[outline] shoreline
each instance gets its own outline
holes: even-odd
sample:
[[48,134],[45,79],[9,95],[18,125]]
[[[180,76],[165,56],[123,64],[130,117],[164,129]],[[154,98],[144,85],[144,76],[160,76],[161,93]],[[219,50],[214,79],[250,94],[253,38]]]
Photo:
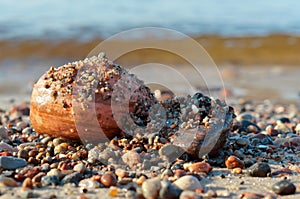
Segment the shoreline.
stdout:
[[[268,65],[272,64],[296,66],[300,66],[300,58],[298,55],[300,48],[300,36],[279,34],[271,34],[273,35],[260,36],[226,37],[218,35],[208,35],[194,36],[193,38],[202,45],[215,62],[218,65],[229,64],[242,66],[261,65]],[[2,52],[0,56],[0,62],[7,60],[38,59],[64,59],[68,60],[81,59],[85,58],[92,49],[100,43],[104,39],[98,38],[85,42],[82,42],[78,39],[72,38],[70,39],[57,41],[37,39],[21,40],[0,40],[0,51]],[[134,53],[130,52],[126,57],[127,63],[131,63],[152,60],[148,57],[155,57],[155,60],[165,61],[171,63],[178,63],[178,60],[170,53],[163,53],[153,50],[146,49],[142,50],[136,51]],[[154,40],[150,38],[145,38],[143,39],[115,41],[114,45],[119,47],[123,45],[133,45],[145,41],[150,42]],[[160,42],[166,43],[169,42],[163,39]]]

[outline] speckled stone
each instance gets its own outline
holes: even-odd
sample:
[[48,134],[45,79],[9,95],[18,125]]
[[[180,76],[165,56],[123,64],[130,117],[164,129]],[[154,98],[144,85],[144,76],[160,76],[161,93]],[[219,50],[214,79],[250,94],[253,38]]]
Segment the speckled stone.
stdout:
[[59,184],[59,180],[58,176],[54,175],[50,176],[44,176],[41,178],[41,182],[42,186],[54,185],[58,185]]

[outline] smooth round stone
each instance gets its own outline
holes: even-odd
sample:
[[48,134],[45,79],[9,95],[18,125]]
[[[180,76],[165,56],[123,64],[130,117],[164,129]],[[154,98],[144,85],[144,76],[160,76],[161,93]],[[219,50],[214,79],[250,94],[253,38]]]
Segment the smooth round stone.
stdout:
[[247,120],[241,120],[241,126],[240,131],[249,132],[247,133],[254,132],[256,133],[260,131],[260,128],[254,123]]
[[270,172],[271,174],[271,169],[269,165],[266,163],[260,162],[262,163],[256,163],[249,168],[249,172],[250,176],[255,177],[267,177]]
[[194,191],[186,190],[184,191],[180,194],[180,195],[179,199],[201,199],[202,197],[195,192]]
[[143,182],[142,186],[142,190],[143,196],[147,199],[157,198],[159,194],[159,191],[161,187],[160,179],[158,178],[154,178],[152,179],[148,179],[144,182]]
[[250,141],[246,138],[239,138],[236,140],[236,144],[238,144],[240,146],[246,146],[250,144]]
[[199,188],[203,188],[202,187],[199,181],[196,177],[190,175],[186,175],[182,177],[177,180],[173,183],[175,185],[182,190],[189,190],[193,191]]
[[86,171],[86,167],[84,163],[81,162],[79,163],[78,164],[74,166],[73,170],[80,173],[84,173]]
[[41,182],[42,186],[54,185],[58,185],[59,184],[59,180],[58,176],[54,175],[50,176],[44,176],[41,178]]
[[101,183],[106,187],[115,186],[117,184],[117,180],[115,175],[110,173],[105,173],[107,174],[103,174],[101,178]]
[[80,181],[79,184],[80,187],[91,188],[98,188],[102,185],[100,183],[94,180],[90,179],[84,179]]
[[25,167],[27,164],[26,160],[25,160],[21,158],[17,158],[9,156],[1,156],[0,159],[0,167],[2,167],[4,169],[14,169],[18,168]]
[[296,190],[296,188],[294,184],[287,180],[282,180],[272,185],[272,190],[276,193],[280,195],[287,195],[294,194]]
[[279,119],[282,123],[290,123],[290,119],[286,117],[283,117]]
[[178,188],[178,187],[174,185],[169,181],[161,181],[161,188],[159,192],[159,197],[162,199],[177,199],[179,196],[181,194],[182,190]]

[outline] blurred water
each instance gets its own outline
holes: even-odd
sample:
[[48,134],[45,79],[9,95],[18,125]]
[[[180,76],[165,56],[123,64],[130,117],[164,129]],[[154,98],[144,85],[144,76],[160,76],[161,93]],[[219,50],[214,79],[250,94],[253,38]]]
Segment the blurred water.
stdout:
[[84,40],[96,37],[105,37],[130,28],[150,26],[158,26],[175,29],[184,33],[193,35],[206,34],[237,35],[259,35],[273,33],[279,33],[300,34],[300,1],[292,0],[266,0],[262,1],[258,0],[251,1],[231,0],[224,1],[214,0],[191,0],[187,1],[173,0],[164,1],[154,0],[150,1],[140,0],[122,0],[118,1],[96,0],[66,0],[62,1],[58,0],[28,0],[24,1],[14,0],[0,0],[0,39],[19,38],[19,39],[34,38],[65,38],[76,37]]

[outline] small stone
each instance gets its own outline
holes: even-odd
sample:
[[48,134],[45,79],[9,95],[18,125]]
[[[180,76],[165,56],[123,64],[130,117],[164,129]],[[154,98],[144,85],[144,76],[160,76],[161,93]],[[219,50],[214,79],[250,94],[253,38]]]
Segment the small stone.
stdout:
[[115,175],[110,173],[105,173],[107,174],[102,175],[101,180],[101,182],[105,187],[116,186],[117,182],[116,176]]
[[160,157],[169,162],[172,162],[182,155],[185,151],[184,149],[178,146],[171,144],[165,144],[164,146],[159,149],[159,153]]
[[141,176],[136,180],[136,184],[138,185],[142,185],[143,183],[144,182],[148,179],[143,175]]
[[151,179],[147,179],[142,185],[142,190],[143,196],[147,199],[156,199],[159,195],[159,191],[161,187],[161,184],[159,178],[153,178]]
[[27,165],[27,164],[26,160],[22,159],[23,158],[18,158],[7,156],[1,156],[0,159],[0,167],[2,167],[4,169],[14,169],[23,167]]
[[126,153],[122,156],[122,158],[123,162],[131,168],[135,168],[133,167],[135,166],[140,163],[141,163],[141,159],[139,154],[135,151],[130,151]]
[[41,172],[39,173],[32,178],[32,182],[33,184],[37,184],[41,182],[41,178],[46,175],[44,174],[46,173]]
[[119,177],[121,178],[126,177],[129,175],[127,171],[123,169],[119,168],[117,170],[116,168],[115,174]]
[[280,195],[287,195],[294,194],[296,190],[296,188],[294,184],[287,180],[282,180],[272,185],[272,190],[276,193]]
[[26,160],[29,158],[28,152],[26,150],[22,149],[20,151],[19,149],[17,156],[19,157],[17,158],[22,158]]
[[128,190],[125,195],[125,198],[128,199],[136,199],[137,197],[137,193],[135,191],[129,190]]
[[256,193],[250,192],[244,192],[242,193],[240,198],[243,199],[260,199],[264,198],[264,195]]
[[54,175],[50,176],[44,176],[41,178],[41,182],[42,186],[57,185],[59,184],[59,180],[58,176]]
[[3,176],[0,176],[0,184],[6,186],[10,187],[14,187],[18,186],[17,182],[12,178]]
[[260,162],[262,163],[256,163],[249,168],[249,175],[253,177],[266,177],[271,173],[271,169],[269,165],[266,163]]
[[84,173],[86,171],[86,167],[84,163],[81,162],[79,163],[78,164],[74,166],[73,170],[80,173]]
[[293,174],[293,171],[291,169],[287,168],[281,168],[274,170],[271,172],[272,176],[278,176],[289,175]]
[[229,156],[225,162],[225,164],[228,169],[241,168],[241,169],[245,168],[245,166],[244,162],[235,156]]
[[176,178],[180,178],[185,175],[186,175],[186,172],[184,170],[180,169],[176,169],[174,173],[174,175]]
[[202,199],[202,197],[195,192],[193,191],[188,190],[184,190],[180,195],[179,199]]
[[91,188],[97,188],[101,187],[101,184],[98,182],[92,179],[84,179],[80,181],[79,184],[80,187]]
[[58,176],[58,178],[62,178],[62,174],[61,170],[54,168],[55,169],[51,169],[47,174],[47,176]]
[[69,174],[64,177],[61,182],[62,185],[69,183],[75,184],[77,186],[79,182],[82,177],[82,174],[78,172],[74,172],[74,173]]
[[202,188],[202,187],[199,181],[196,177],[190,175],[186,175],[182,177],[177,180],[173,183],[175,185],[182,190],[189,190],[193,191],[197,189]]
[[236,144],[240,146],[246,146],[250,144],[250,141],[246,138],[240,138],[236,140]]
[[212,167],[207,162],[201,161],[203,162],[199,162],[189,165],[188,165],[187,169],[191,172],[200,172],[209,173],[212,169]]
[[4,142],[0,142],[0,151],[3,151],[11,153],[16,152],[17,152],[17,149],[8,144]]
[[6,127],[0,126],[0,139],[3,140],[10,140],[10,139],[8,135],[9,131]]
[[214,191],[210,189],[210,190],[207,191],[205,195],[206,197],[211,198],[216,198],[217,197],[217,193]]
[[279,130],[281,132],[287,134],[287,133],[291,133],[292,132],[290,128],[285,124],[281,122],[277,122],[277,124],[274,128],[275,130]]
[[232,171],[233,174],[242,174],[243,172],[244,171],[240,168],[234,168]]
[[23,181],[22,188],[23,190],[32,189],[33,189],[33,186],[31,178],[27,178]]
[[117,187],[115,187],[111,186],[108,191],[109,192],[109,196],[112,197],[117,197],[118,195],[118,191]]
[[178,187],[174,185],[169,181],[163,180],[165,181],[161,181],[161,188],[159,192],[159,197],[163,199],[175,199],[179,198],[180,194],[181,194],[182,190],[178,188]]
[[300,124],[299,122],[295,128],[296,134],[300,135]]

